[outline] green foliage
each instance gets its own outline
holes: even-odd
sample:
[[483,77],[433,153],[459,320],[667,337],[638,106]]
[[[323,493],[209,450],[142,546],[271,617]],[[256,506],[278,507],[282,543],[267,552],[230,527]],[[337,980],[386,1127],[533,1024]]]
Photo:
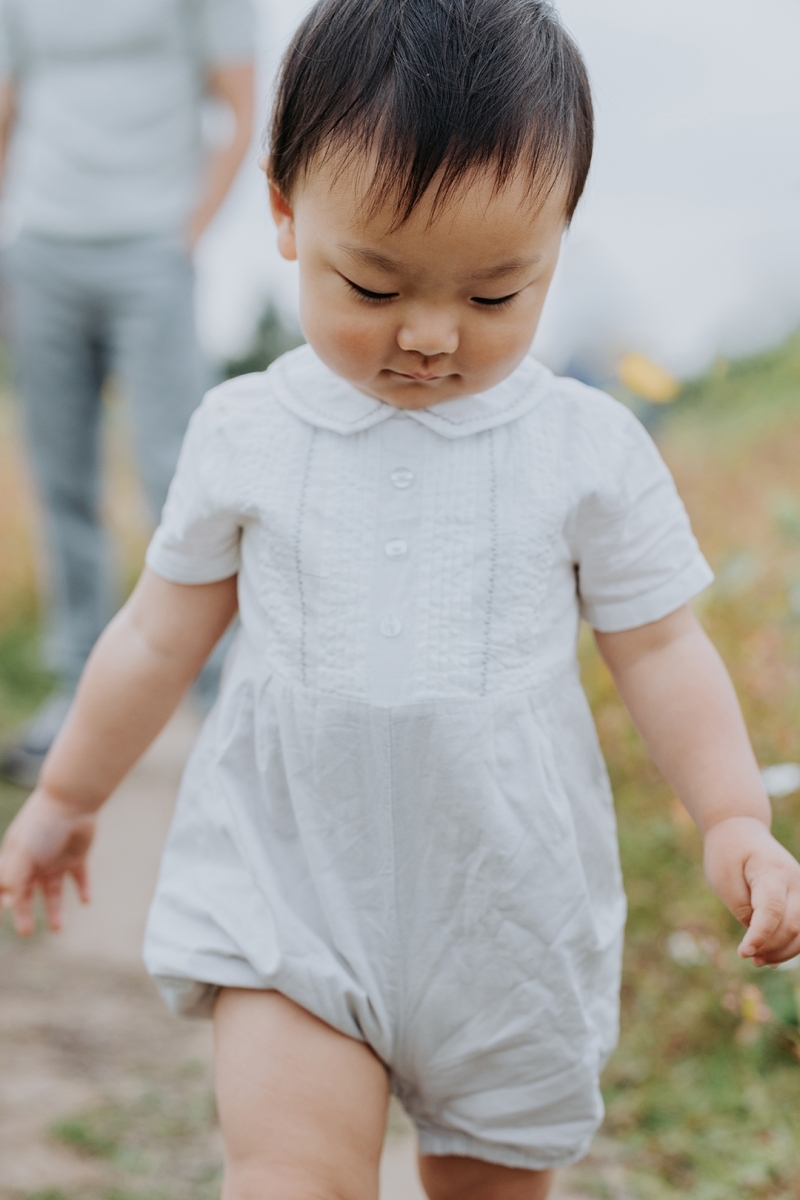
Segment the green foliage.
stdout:
[[276,308],[270,303],[266,308],[261,318],[251,347],[247,354],[240,359],[228,361],[224,371],[225,379],[248,373],[264,371],[276,359],[288,351],[302,344],[304,339],[298,331],[288,328],[283,322]]
[[[622,1000],[622,1038],[604,1076],[607,1116],[605,1134],[617,1151],[624,1185],[606,1193],[646,1200],[686,1197],[690,1200],[798,1200],[800,1183],[800,971],[758,971],[736,955],[742,931],[703,881],[700,837],[650,762],[616,695],[608,675],[586,635],[582,649],[584,676],[614,787],[629,908]],[[662,430],[662,445],[718,579],[697,608],[733,675],[760,762],[800,761],[800,620],[797,616],[800,516],[796,470],[800,445],[800,337],[775,352],[722,369],[687,387]],[[800,854],[800,799],[797,795],[775,802],[775,835],[796,854]],[[581,1181],[602,1196],[605,1171],[586,1167]]]
[[774,425],[783,415],[796,411],[800,381],[800,332],[782,346],[759,355],[732,362],[720,360],[708,374],[686,385],[674,407],[677,412],[696,412],[721,421],[720,431],[736,434],[759,423],[767,416]]
[[153,1076],[142,1072],[137,1090],[122,1097],[110,1095],[103,1102],[52,1125],[50,1135],[82,1156],[93,1158],[103,1167],[104,1183],[76,1192],[70,1189],[30,1196],[25,1200],[218,1200],[221,1175],[220,1161],[212,1140],[216,1125],[216,1113],[203,1065],[191,1062]]
[[[623,1148],[626,1188],[638,1200],[664,1200],[677,1194],[697,1200],[727,1200],[731,1197],[793,1197],[800,1196],[800,1136],[796,1116],[800,1108],[800,972],[758,971],[738,958],[736,948],[742,931],[712,894],[702,876],[700,838],[653,768],[614,695],[602,664],[587,646],[583,665],[614,784],[619,817],[621,850],[629,900],[629,917],[623,985],[621,1043],[605,1074],[606,1133]],[[800,804],[796,798],[782,802],[775,831],[796,854],[800,849]]]
[[107,1127],[107,1121],[96,1122],[86,1117],[77,1117],[64,1120],[54,1125],[52,1132],[56,1138],[85,1155],[105,1158],[112,1157],[118,1146],[118,1129],[112,1135]]
[[800,535],[800,497],[791,492],[781,491],[773,494],[770,498],[770,506],[775,524],[780,533],[789,541],[797,540]]
[[[0,634],[0,740],[5,736],[41,702],[53,686],[52,677],[42,668],[38,651],[38,634],[34,626],[28,622],[16,625]],[[0,836],[2,834],[27,795],[26,791],[0,780]]]
[[0,837],[2,835],[21,806],[28,793],[26,791],[0,780]]
[[0,733],[5,731],[35,708],[53,687],[53,678],[43,667],[40,660],[38,630],[32,622],[22,622],[0,632]]

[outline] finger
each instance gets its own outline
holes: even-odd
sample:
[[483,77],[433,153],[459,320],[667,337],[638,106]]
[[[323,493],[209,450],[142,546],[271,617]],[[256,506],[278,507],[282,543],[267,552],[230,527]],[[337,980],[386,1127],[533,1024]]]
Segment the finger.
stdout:
[[12,905],[15,927],[18,934],[25,937],[32,935],[35,929],[34,900],[34,894],[33,885],[29,883],[12,895]]
[[744,958],[752,958],[765,947],[781,925],[784,915],[786,892],[783,884],[762,878],[755,882],[751,891],[751,900],[753,911],[748,930],[739,947],[739,955]]
[[58,932],[62,926],[62,905],[63,875],[49,877],[41,883],[41,887],[48,926],[51,931]]
[[70,873],[74,882],[80,899],[83,904],[88,904],[91,900],[91,890],[88,869],[84,860],[71,868]]
[[800,899],[790,897],[782,922],[773,936],[758,949],[757,955],[753,959],[756,965],[775,964],[788,960],[800,954]]
[[800,935],[798,935],[798,922],[787,917],[780,924],[771,936],[759,943],[751,954],[746,956],[751,958],[755,965],[759,966],[771,963],[778,963],[795,956],[798,951],[791,948],[800,945]]
[[758,954],[751,959],[752,964],[757,967],[770,966],[777,966],[783,963],[788,962],[800,956],[800,937],[789,943],[783,948],[771,952]]
[[19,856],[15,862],[10,856],[3,864],[3,874],[0,883],[0,892],[3,908],[11,911],[15,927],[22,937],[32,933],[35,926],[33,907],[33,889],[31,864],[26,856]]

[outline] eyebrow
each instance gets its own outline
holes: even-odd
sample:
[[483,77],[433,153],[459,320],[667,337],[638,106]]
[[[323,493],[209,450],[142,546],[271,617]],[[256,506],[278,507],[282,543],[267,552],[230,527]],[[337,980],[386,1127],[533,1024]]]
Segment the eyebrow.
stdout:
[[529,257],[517,257],[482,271],[474,273],[471,278],[477,281],[487,281],[501,278],[532,267],[541,263],[541,255],[534,255]]
[[[345,243],[341,243],[339,248],[355,260],[388,272],[402,271],[404,264],[376,250]],[[528,257],[516,257],[471,275],[470,280],[474,282],[496,280],[534,266],[541,262],[541,254]]]
[[339,248],[351,257],[376,268],[388,271],[402,271],[402,264],[398,261],[377,251],[344,243]]

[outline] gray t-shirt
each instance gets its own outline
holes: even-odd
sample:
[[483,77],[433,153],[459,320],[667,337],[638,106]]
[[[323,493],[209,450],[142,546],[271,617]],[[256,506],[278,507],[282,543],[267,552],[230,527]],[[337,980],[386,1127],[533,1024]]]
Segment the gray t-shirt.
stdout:
[[10,150],[5,192],[13,217],[24,229],[53,236],[92,239],[178,231],[197,201],[203,150],[201,125],[205,70],[212,65],[247,61],[253,57],[253,12],[249,0],[0,0],[0,79],[14,79],[18,92],[18,114]]

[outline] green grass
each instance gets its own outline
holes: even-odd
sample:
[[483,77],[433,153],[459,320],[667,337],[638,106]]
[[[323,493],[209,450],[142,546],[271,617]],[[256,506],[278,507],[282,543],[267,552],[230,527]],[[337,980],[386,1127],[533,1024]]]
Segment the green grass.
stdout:
[[109,1109],[104,1109],[99,1115],[73,1117],[56,1123],[52,1129],[53,1136],[80,1153],[91,1157],[110,1158],[118,1150],[121,1130],[117,1124],[109,1129]]
[[27,791],[0,780],[0,836],[2,835],[20,807],[27,795]]
[[39,649],[39,634],[34,622],[20,622],[0,633],[0,732],[4,732],[26,716],[44,699],[53,686],[53,677],[42,667]]
[[[702,876],[700,839],[646,755],[587,636],[583,640],[584,676],[614,787],[629,908],[622,1003],[622,1041],[605,1074],[606,1134],[619,1149],[627,1193],[638,1200],[663,1200],[677,1196],[700,1200],[798,1200],[800,1193],[800,971],[758,971],[735,955],[742,931],[710,891]],[[800,618],[796,615],[800,569],[800,336],[777,351],[715,370],[685,389],[661,429],[662,444],[718,578],[698,606],[703,620],[732,673],[760,762],[800,761]],[[800,856],[800,799],[797,795],[775,802],[775,834]],[[587,1167],[585,1184],[601,1196],[606,1185]]]
[[101,1103],[52,1125],[49,1136],[81,1155],[100,1163],[105,1182],[94,1187],[28,1194],[24,1200],[218,1200],[222,1168],[212,1139],[216,1126],[216,1115],[205,1072],[199,1065],[189,1061],[178,1068],[162,1069],[155,1075],[143,1071],[132,1096],[130,1084],[122,1097],[111,1094]]
[[745,431],[756,429],[763,431],[765,418],[773,428],[786,415],[796,413],[800,383],[800,331],[780,347],[756,356],[730,362],[719,360],[708,374],[686,385],[674,405],[670,420],[698,417],[706,421],[713,421],[719,431],[728,437],[738,437]]
[[[53,679],[40,665],[38,632],[31,622],[16,624],[0,634],[0,739],[7,737],[16,725],[32,712],[53,687]],[[3,832],[27,795],[26,791],[0,780],[0,834]]]

